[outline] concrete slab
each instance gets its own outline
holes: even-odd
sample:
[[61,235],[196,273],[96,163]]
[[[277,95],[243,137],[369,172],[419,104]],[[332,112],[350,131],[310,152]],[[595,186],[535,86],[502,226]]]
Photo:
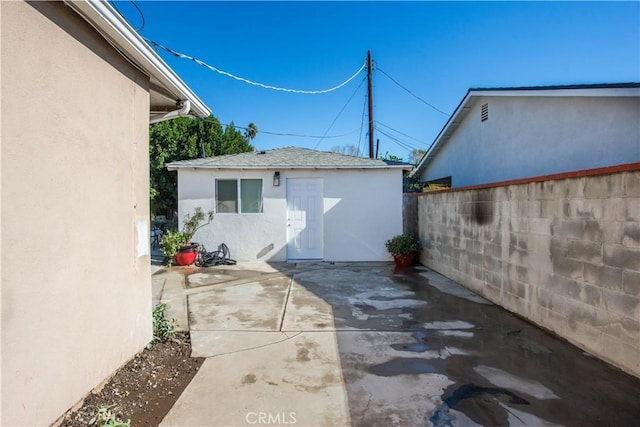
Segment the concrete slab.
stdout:
[[192,357],[211,357],[251,350],[285,341],[300,333],[294,332],[289,333],[281,332],[238,331],[209,331],[191,330]]
[[[218,273],[200,270],[166,278],[162,300],[187,301],[194,354],[209,358],[164,421],[162,425],[294,425],[313,426],[336,425],[372,426],[539,425],[633,425],[640,415],[637,397],[640,393],[640,380],[624,374],[500,308],[446,278],[424,268],[397,270],[385,263],[303,263],[278,267],[254,265]],[[190,287],[175,284],[177,278],[193,277],[207,285]],[[218,282],[215,274],[229,275]]]
[[207,359],[194,379],[160,425],[164,426],[232,426],[259,425],[345,426],[350,424],[347,402],[334,333],[319,332],[311,334],[298,334],[289,339],[253,350],[235,352]]
[[247,283],[235,286],[211,290],[194,294],[188,296],[189,314],[189,322],[191,330],[236,330],[279,331],[291,280],[285,276],[279,276],[256,282]]

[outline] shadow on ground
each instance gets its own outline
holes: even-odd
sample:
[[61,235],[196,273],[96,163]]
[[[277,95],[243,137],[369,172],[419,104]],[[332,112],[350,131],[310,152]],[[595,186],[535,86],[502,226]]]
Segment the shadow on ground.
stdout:
[[191,331],[195,355],[208,357],[201,371],[162,424],[166,425],[250,425],[262,415],[280,424],[377,426],[460,425],[634,425],[640,416],[640,380],[623,373],[562,340],[509,313],[438,274],[420,266],[398,270],[386,263],[259,264],[220,268],[172,270],[184,279],[181,290],[168,294],[188,300],[187,320]]

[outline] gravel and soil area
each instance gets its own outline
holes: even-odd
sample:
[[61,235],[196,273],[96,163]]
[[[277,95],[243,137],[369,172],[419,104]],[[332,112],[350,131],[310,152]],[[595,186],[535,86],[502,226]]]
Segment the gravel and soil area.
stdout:
[[157,426],[175,403],[180,395],[193,378],[204,361],[204,358],[190,358],[191,344],[188,332],[177,332],[173,338],[165,342],[159,342],[150,349],[145,349],[115,373],[102,389],[87,396],[79,409],[65,416],[61,425],[65,427],[86,427],[101,406],[112,405],[110,411],[122,421],[130,420],[132,427],[145,426]]

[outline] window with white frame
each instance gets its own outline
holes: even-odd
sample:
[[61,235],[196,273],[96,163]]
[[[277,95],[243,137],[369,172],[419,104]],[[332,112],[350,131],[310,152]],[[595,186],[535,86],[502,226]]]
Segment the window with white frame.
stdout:
[[263,213],[263,195],[262,193],[263,183],[262,179],[216,179],[216,212],[221,213]]

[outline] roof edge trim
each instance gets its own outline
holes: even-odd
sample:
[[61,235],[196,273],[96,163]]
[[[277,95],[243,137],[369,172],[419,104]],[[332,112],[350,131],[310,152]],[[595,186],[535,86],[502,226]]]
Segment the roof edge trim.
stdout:
[[141,37],[113,8],[103,1],[83,0],[79,1],[65,0],[65,3],[86,20],[90,22],[107,40],[114,43],[133,61],[143,68],[147,73],[151,74],[163,84],[179,93],[191,102],[192,110],[197,116],[206,117],[212,114],[209,108],[199,98]]

